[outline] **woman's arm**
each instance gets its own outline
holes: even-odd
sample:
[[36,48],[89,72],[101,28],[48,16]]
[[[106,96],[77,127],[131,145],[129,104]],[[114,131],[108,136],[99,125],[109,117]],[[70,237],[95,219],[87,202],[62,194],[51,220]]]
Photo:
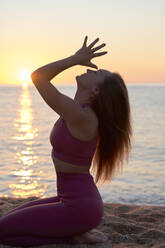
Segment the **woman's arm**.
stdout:
[[43,99],[52,109],[64,119],[73,125],[83,126],[83,124],[87,122],[85,121],[89,118],[86,113],[78,103],[77,103],[71,98],[61,93],[50,81],[51,79],[64,70],[75,65],[79,65],[88,66],[94,68],[98,67],[90,62],[92,58],[106,54],[108,52],[93,53],[105,45],[105,43],[95,48],[92,48],[99,39],[97,39],[87,47],[86,45],[87,37],[86,35],[83,46],[73,55],[69,57],[49,64],[39,68],[31,74],[31,78],[36,88]]
[[73,55],[73,56],[68,57],[57,61],[46,65],[39,68],[33,72],[32,72],[31,76],[33,83],[36,79],[38,81],[42,80],[46,80],[48,81],[52,80],[55,76],[66,69],[67,69],[75,65],[78,65],[78,60],[77,56]]
[[108,52],[104,52],[94,53],[94,52],[105,46],[105,43],[95,48],[91,48],[99,41],[99,38],[98,38],[94,41],[87,47],[87,37],[88,39],[87,35],[84,40],[83,46],[73,55],[64,59],[48,64],[39,68],[33,72],[32,71],[31,77],[33,82],[37,80],[37,81],[41,81],[45,80],[48,81],[52,80],[55,76],[66,69],[71,67],[75,65],[79,65],[88,66],[97,69],[97,66],[90,61],[92,58],[96,57],[101,56],[107,53]]

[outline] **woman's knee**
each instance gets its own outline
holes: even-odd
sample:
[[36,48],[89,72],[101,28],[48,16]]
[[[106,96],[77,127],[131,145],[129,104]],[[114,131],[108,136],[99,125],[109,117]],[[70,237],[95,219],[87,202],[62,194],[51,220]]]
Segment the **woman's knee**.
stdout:
[[31,201],[23,204],[11,210],[4,214],[6,216],[18,210],[19,210],[29,207],[41,204],[45,204],[49,203],[58,202],[60,201],[60,198],[57,196],[54,197],[44,198]]

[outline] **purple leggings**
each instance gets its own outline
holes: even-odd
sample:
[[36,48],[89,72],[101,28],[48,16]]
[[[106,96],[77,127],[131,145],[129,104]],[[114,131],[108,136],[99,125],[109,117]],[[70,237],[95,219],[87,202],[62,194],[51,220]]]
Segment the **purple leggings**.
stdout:
[[57,172],[57,196],[31,201],[16,208],[10,211],[0,218],[0,243],[2,244],[14,246],[23,246],[21,247],[53,244],[72,244],[72,237],[88,231],[98,226],[102,220],[103,214],[103,202],[99,192],[93,180],[93,178],[90,174]]

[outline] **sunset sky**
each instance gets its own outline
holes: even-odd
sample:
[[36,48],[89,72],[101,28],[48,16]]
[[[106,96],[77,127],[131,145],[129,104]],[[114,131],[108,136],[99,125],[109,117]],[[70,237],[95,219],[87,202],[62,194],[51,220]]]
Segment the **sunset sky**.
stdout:
[[[100,40],[97,45],[104,43],[107,45],[99,51],[109,51],[106,55],[92,59],[92,62],[101,68],[120,73],[127,83],[165,83],[165,0],[82,0],[59,0],[0,0],[0,25],[1,35],[0,58],[0,84],[21,84],[25,81],[32,85],[29,74],[34,70],[41,66],[72,55],[82,46],[85,35],[88,35],[88,45],[99,36]],[[74,84],[76,75],[86,72],[87,67],[79,66],[75,66],[58,75],[52,82],[58,85],[63,84]]]

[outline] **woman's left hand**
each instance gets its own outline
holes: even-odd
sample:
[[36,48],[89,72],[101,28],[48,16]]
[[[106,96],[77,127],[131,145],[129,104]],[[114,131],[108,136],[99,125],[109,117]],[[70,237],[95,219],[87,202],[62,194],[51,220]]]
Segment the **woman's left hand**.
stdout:
[[97,69],[99,68],[89,60],[93,59],[92,58],[96,57],[101,56],[107,53],[107,51],[103,52],[95,53],[94,52],[100,49],[105,46],[105,43],[102,44],[94,48],[92,48],[99,40],[99,38],[98,38],[94,41],[88,46],[87,45],[87,40],[88,36],[86,36],[84,40],[84,42],[82,48],[79,49],[74,55],[74,57],[75,55],[79,65],[87,66]]

